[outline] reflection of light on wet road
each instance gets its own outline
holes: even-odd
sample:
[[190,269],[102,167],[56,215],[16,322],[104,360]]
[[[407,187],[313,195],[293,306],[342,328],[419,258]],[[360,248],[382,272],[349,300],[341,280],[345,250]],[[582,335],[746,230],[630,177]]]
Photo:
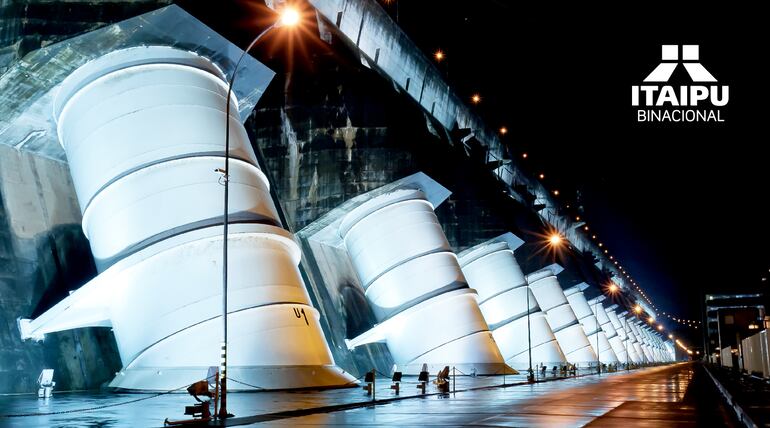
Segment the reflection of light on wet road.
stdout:
[[[600,426],[691,426],[704,421],[722,425],[718,412],[719,404],[704,406],[698,391],[711,391],[713,385],[699,381],[695,372],[700,369],[690,363],[670,366],[576,378],[534,384],[460,392],[442,397],[436,396],[408,399],[380,405],[292,418],[284,416],[271,420],[265,417],[257,420],[269,421],[271,425],[295,426],[360,425],[393,426],[446,426],[469,425],[545,427]],[[124,406],[113,407],[95,412],[17,419],[0,419],[0,426],[52,426],[69,427],[92,426],[127,427],[140,426],[161,426],[164,418],[181,418],[184,405],[192,404],[190,396],[175,393]],[[370,399],[358,387],[344,390],[318,391],[244,393],[228,395],[229,407],[240,417],[356,402],[362,403]],[[32,396],[0,397],[3,413],[59,411],[121,402],[142,396],[137,394],[73,394],[59,393],[46,405]],[[499,385],[502,379],[498,377],[457,377],[457,388]],[[379,399],[392,397],[388,381],[377,382]],[[401,396],[417,394],[412,379],[405,378]],[[523,376],[508,376],[507,382],[523,381]]]
[[696,420],[697,407],[683,400],[693,378],[694,368],[690,363],[673,366],[645,369],[629,373],[618,373],[523,386],[459,393],[442,400],[434,398],[419,400],[408,400],[387,405],[273,421],[270,423],[290,426],[363,425],[402,426],[447,425],[513,426],[542,427],[615,426],[693,426]]

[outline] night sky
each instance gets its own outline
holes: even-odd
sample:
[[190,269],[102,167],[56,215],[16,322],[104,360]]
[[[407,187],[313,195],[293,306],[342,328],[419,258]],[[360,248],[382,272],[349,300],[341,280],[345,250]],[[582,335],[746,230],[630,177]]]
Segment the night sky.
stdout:
[[[520,163],[534,174],[544,173],[547,188],[560,191],[560,198],[586,220],[593,231],[649,295],[658,308],[682,318],[700,319],[700,294],[705,291],[728,292],[768,288],[761,278],[769,276],[767,205],[767,89],[762,53],[766,51],[766,26],[757,10],[729,11],[703,7],[685,11],[647,5],[644,13],[585,6],[566,8],[551,3],[540,9],[524,9],[511,2],[482,0],[471,3],[425,0],[393,2],[386,6],[411,37],[429,54],[440,48],[446,55],[441,65],[460,95],[481,94],[482,102],[476,107],[490,126],[508,128],[504,140]],[[632,85],[638,85],[658,65],[661,44],[700,44],[700,61],[721,84],[730,85],[730,101],[723,111],[725,124],[669,125],[637,123],[630,99]],[[690,81],[681,65],[670,82],[674,87]]]
[[[522,167],[534,174],[544,173],[547,188],[560,191],[559,198],[587,221],[590,228],[647,293],[659,309],[679,317],[700,320],[701,293],[708,291],[733,292],[768,288],[762,277],[770,277],[768,211],[766,202],[768,178],[766,120],[768,91],[766,76],[766,27],[760,10],[715,8],[697,2],[687,9],[646,3],[637,10],[610,9],[582,4],[565,7],[549,2],[541,8],[521,8],[518,3],[499,0],[450,1],[442,0],[380,0],[383,6],[428,56],[440,48],[447,57],[439,65],[460,96],[481,95],[482,101],[475,108],[491,127],[509,129],[503,140]],[[660,44],[700,44],[700,61],[722,85],[730,85],[730,102],[722,111],[725,124],[637,124],[631,101],[631,85],[638,85],[660,61]],[[245,44],[253,31],[245,22],[243,12],[266,13],[252,5],[256,2],[232,1],[214,13],[199,3],[182,1],[178,3],[237,43]],[[690,82],[681,65],[670,83],[676,86]],[[698,345],[699,330],[687,334]]]

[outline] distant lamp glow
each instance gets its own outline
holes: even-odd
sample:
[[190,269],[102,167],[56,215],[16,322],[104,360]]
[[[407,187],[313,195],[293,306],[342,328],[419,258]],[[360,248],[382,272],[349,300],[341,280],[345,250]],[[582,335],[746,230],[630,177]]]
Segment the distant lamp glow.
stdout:
[[527,153],[523,153],[522,156],[523,159],[525,159],[529,156],[528,155]]
[[540,173],[538,177],[541,179],[541,180],[545,178],[545,175],[542,173]]
[[616,284],[612,283],[608,288],[609,292],[614,294],[615,293],[619,290],[619,288]]
[[584,226],[584,230],[587,231],[589,230],[589,227],[588,226]]
[[434,57],[437,62],[441,62],[445,57],[444,51],[438,50],[434,53]]
[[655,318],[651,316],[648,318],[648,322],[651,323],[653,323],[655,320]]
[[560,194],[559,190],[554,190],[553,193],[554,196],[558,196]]
[[657,328],[659,331],[662,331],[664,327],[662,325],[658,325]]
[[278,26],[293,26],[298,24],[300,20],[300,13],[294,8],[290,7],[286,7],[282,10],[280,18],[278,21]]
[[634,312],[638,314],[642,312],[642,309],[640,305],[636,305],[634,308]]
[[506,127],[501,127],[499,131],[501,135],[506,135],[508,131]]
[[479,104],[481,101],[481,96],[478,94],[474,94],[473,96],[472,94],[471,101],[475,104]]
[[673,340],[674,338],[674,337],[671,333],[670,335],[669,333],[668,338]]

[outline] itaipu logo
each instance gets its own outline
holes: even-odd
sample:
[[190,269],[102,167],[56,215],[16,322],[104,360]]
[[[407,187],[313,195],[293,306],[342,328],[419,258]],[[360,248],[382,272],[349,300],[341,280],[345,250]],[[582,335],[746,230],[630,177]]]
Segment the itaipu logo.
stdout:
[[[632,85],[632,106],[637,107],[636,116],[637,122],[724,122],[720,108],[726,106],[729,100],[729,87],[725,85],[718,85],[717,80],[699,61],[699,45],[662,45],[661,63],[644,79],[643,85]],[[675,87],[667,84],[676,70],[682,65],[693,84]]]

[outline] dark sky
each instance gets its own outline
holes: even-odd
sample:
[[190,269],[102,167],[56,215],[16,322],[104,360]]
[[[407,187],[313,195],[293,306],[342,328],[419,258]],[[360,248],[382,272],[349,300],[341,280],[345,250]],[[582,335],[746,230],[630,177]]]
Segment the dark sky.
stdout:
[[[564,203],[574,207],[578,190],[582,196],[583,218],[661,309],[689,319],[699,319],[699,294],[705,290],[734,291],[765,286],[760,278],[769,276],[767,188],[767,90],[763,53],[767,51],[767,28],[758,9],[728,10],[702,5],[680,10],[645,3],[644,12],[585,6],[565,8],[549,1],[542,9],[522,9],[514,2],[487,0],[465,2],[393,0],[387,7],[408,33],[429,54],[440,48],[447,56],[442,66],[461,95],[469,97],[476,91],[484,98],[477,109],[490,126],[509,128],[505,140],[516,156],[529,153],[523,167],[535,173],[544,172],[548,189],[559,189]],[[730,101],[723,111],[726,122],[718,125],[666,125],[637,123],[630,103],[631,85],[638,85],[660,61],[660,44],[700,44],[701,63],[730,91]],[[690,83],[681,66],[672,80],[674,85]]]
[[[701,292],[708,291],[728,292],[766,287],[760,278],[770,276],[768,215],[767,110],[766,27],[761,10],[747,8],[726,10],[723,2],[719,7],[698,3],[676,9],[664,3],[625,10],[580,4],[567,7],[548,2],[541,8],[523,8],[513,1],[382,0],[382,4],[427,55],[440,48],[447,56],[440,66],[460,96],[470,97],[476,91],[484,99],[476,108],[490,126],[509,128],[504,140],[523,167],[534,174],[544,172],[546,187],[559,190],[565,205],[584,207],[580,215],[653,300],[659,309],[688,319],[700,319]],[[636,123],[630,100],[632,85],[638,85],[660,61],[660,44],[700,44],[701,63],[723,84],[730,85],[730,102],[721,110],[726,123],[669,126]],[[242,19],[224,18],[214,22],[209,8],[181,0],[180,4],[226,35],[249,39]],[[222,15],[243,16],[244,2],[234,1]],[[675,85],[690,83],[681,66],[671,83]]]

